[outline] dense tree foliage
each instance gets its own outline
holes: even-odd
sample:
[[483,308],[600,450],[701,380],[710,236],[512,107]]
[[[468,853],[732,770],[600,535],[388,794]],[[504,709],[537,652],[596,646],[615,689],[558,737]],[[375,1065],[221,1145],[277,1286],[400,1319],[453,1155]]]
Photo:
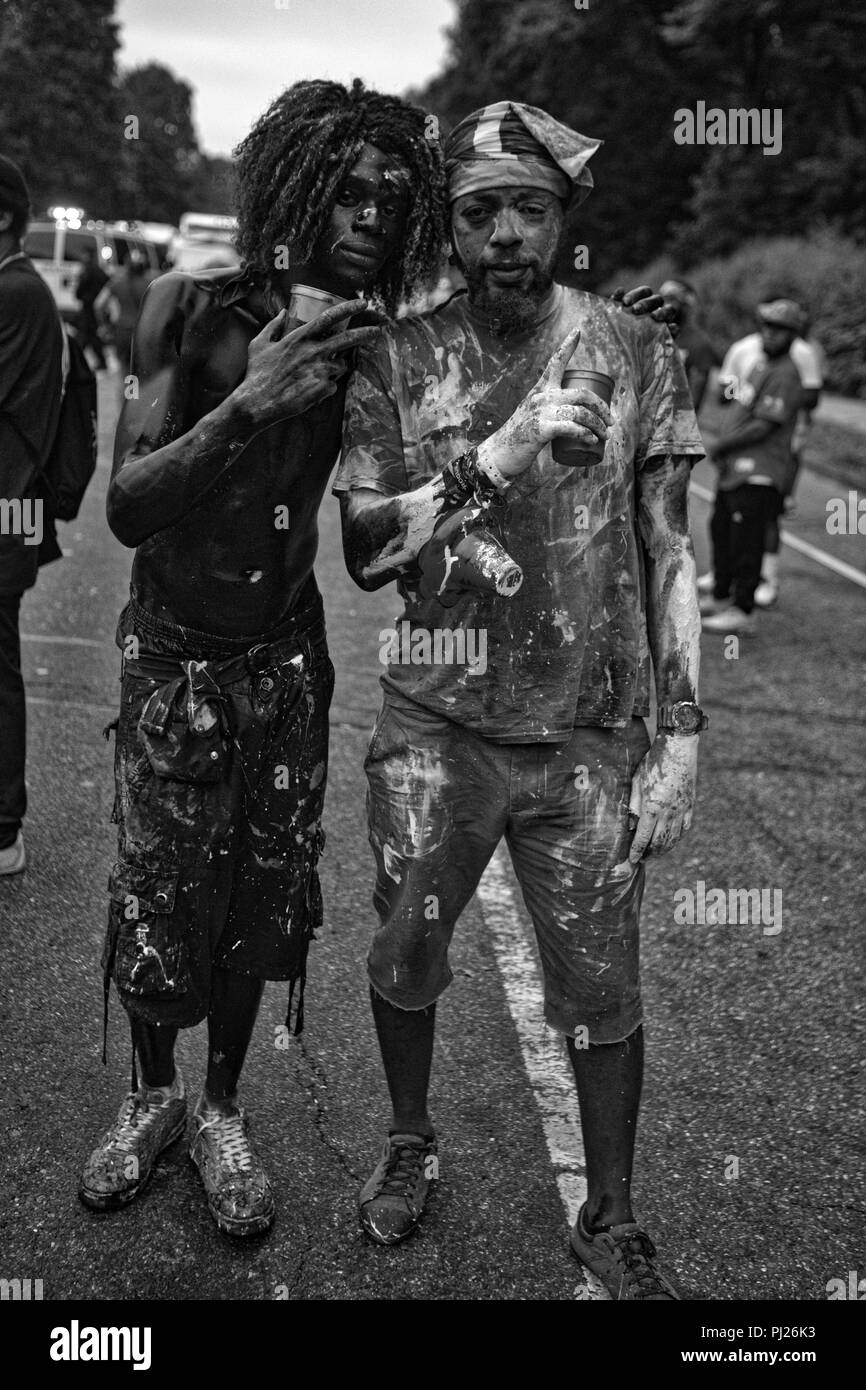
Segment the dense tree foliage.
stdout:
[[[579,282],[595,285],[620,265],[641,265],[666,248],[684,268],[708,256],[727,253],[749,237],[797,233],[825,224],[858,239],[866,239],[866,15],[859,0],[590,0],[584,10],[566,0],[459,0],[446,70],[415,97],[441,117],[444,128],[486,102],[509,98],[540,105],[565,122],[606,142],[591,164],[597,185],[564,249],[567,264],[577,240],[590,246],[589,272]],[[781,109],[782,141],[778,155],[764,155],[760,146],[679,144],[674,141],[677,110],[695,110],[700,100],[709,108]]]
[[175,222],[185,209],[230,212],[232,204],[230,160],[201,153],[192,119],[192,88],[161,64],[151,63],[119,75],[117,68],[118,30],[114,18],[114,0],[0,0],[0,150],[23,166],[37,214],[56,204],[81,206],[93,217]]

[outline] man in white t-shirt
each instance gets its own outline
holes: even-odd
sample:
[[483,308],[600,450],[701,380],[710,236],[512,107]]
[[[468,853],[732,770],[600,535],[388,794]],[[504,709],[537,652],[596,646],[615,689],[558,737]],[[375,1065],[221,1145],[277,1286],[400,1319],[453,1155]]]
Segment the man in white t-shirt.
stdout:
[[[777,600],[779,592],[779,560],[780,542],[779,521],[786,498],[793,494],[806,435],[823,386],[823,355],[815,342],[806,339],[809,325],[806,313],[801,309],[801,335],[794,339],[788,353],[800,376],[803,395],[803,402],[791,443],[792,467],[789,486],[782,498],[781,511],[770,520],[765,535],[761,580],[754,597],[755,605],[760,608],[771,607]],[[739,390],[755,366],[763,364],[765,359],[761,332],[757,331],[734,342],[727,351],[719,375],[719,399],[724,402],[737,400]],[[714,586],[714,575],[710,571],[699,578],[698,585],[700,593],[712,593]],[[770,301],[780,296],[768,295]]]

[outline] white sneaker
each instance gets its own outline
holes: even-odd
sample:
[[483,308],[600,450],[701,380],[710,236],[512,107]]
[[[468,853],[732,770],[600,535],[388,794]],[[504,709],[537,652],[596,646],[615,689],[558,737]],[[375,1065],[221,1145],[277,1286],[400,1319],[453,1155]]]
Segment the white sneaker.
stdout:
[[770,608],[777,602],[779,594],[779,585],[771,581],[762,579],[755,592],[754,598],[754,602],[757,607],[764,609]]
[[731,598],[717,599],[712,596],[704,597],[699,600],[699,612],[701,617],[713,615],[731,608],[733,602]]
[[697,589],[700,594],[707,594],[712,593],[715,583],[714,573],[709,571],[697,578]]
[[26,854],[24,845],[23,832],[19,830],[16,839],[11,846],[0,850],[0,876],[10,876],[23,872],[26,867]]
[[702,630],[724,634],[733,633],[751,633],[755,627],[755,620],[752,614],[746,614],[742,609],[732,606],[721,611],[702,618]]

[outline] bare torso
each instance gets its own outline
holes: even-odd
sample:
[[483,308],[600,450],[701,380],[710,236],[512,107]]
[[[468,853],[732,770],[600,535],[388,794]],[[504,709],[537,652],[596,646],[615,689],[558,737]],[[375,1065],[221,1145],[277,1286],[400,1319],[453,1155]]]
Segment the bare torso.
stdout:
[[[259,430],[205,487],[190,486],[190,507],[175,523],[163,526],[137,545],[131,574],[136,599],[157,616],[223,637],[262,635],[291,615],[300,591],[312,572],[317,547],[317,513],[339,447],[345,389],[342,379],[335,393],[294,418],[279,420]],[[207,285],[219,285],[237,273],[225,272],[202,277],[172,275],[142,315],[136,339],[134,368],[139,374],[139,400],[126,402],[116,444],[115,477],[128,460],[145,457],[189,432],[228,397],[245,377],[250,341],[269,317],[260,290],[252,285],[238,303],[222,306]],[[170,457],[165,466],[167,482],[177,490]],[[152,482],[145,505],[157,515]]]

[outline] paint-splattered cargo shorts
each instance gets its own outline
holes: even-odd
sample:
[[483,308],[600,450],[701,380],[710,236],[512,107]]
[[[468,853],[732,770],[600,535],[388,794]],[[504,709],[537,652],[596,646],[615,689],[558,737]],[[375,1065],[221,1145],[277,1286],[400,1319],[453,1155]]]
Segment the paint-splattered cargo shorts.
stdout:
[[374,990],[397,1007],[416,1011],[435,1001],[453,979],[447,953],[456,923],[501,838],[505,837],[536,935],[544,976],[546,1021],[571,1037],[584,1026],[589,1044],[620,1042],[642,1023],[638,960],[638,922],[645,866],[630,867],[628,803],[632,776],[650,745],[645,723],[636,717],[626,729],[577,728],[565,744],[508,744],[492,742],[388,690],[366,760],[369,831],[377,868],[374,901],[380,920],[367,961]]
[[113,978],[126,1011],[146,1022],[192,1026],[207,1014],[212,966],[264,979],[300,982],[297,1027],[302,1025],[302,996],[308,944],[321,920],[321,896],[316,865],[325,840],[320,823],[327,773],[328,713],[335,675],[327,652],[321,598],[315,586],[290,623],[247,651],[156,619],[132,600],[120,617],[117,644],[131,651],[130,637],[138,638],[138,658],[124,656],[115,758],[118,858],[111,871],[109,921],[102,961],[106,985]]

